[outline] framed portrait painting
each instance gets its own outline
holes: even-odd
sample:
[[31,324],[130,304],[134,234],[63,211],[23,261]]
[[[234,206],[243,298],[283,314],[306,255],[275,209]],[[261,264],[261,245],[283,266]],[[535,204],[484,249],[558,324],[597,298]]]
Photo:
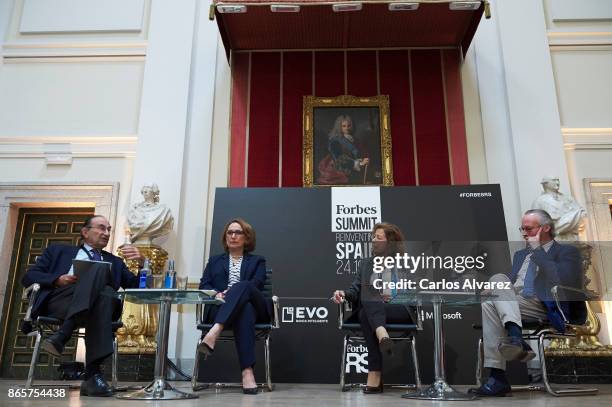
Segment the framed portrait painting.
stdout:
[[345,95],[331,98],[325,97],[304,96],[303,103],[303,187],[326,186],[393,185],[390,124],[389,119],[389,98],[385,95],[370,97],[356,97]]

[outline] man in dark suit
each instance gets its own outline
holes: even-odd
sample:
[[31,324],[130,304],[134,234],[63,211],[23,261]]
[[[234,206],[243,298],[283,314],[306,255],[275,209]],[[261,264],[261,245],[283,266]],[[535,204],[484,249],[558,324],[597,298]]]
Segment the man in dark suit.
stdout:
[[579,308],[584,306],[584,302],[561,301],[561,310],[557,306],[551,294],[551,288],[558,285],[583,289],[583,277],[580,254],[577,248],[571,245],[561,245],[555,241],[554,223],[547,211],[536,209],[526,211],[522,218],[521,233],[526,242],[526,248],[515,252],[510,276],[499,274],[493,276],[490,281],[497,282],[512,283],[512,289],[493,289],[494,299],[482,303],[482,315],[484,354],[484,367],[490,368],[490,377],[481,387],[470,391],[482,396],[503,396],[510,392],[511,388],[505,375],[506,360],[518,360],[526,362],[534,358],[535,354],[529,345],[522,338],[522,318],[546,320],[560,333],[566,329],[561,311],[566,315],[573,315],[577,320],[584,319],[587,313]]
[[[81,230],[82,244],[78,246],[53,245],[48,247],[21,279],[25,288],[37,282],[41,287],[32,310],[32,317],[40,315],[61,319],[63,323],[59,330],[40,344],[44,350],[57,357],[61,356],[64,347],[77,326],[85,326],[86,361],[85,380],[81,387],[81,395],[90,396],[111,396],[112,391],[101,374],[100,365],[113,351],[112,320],[118,316],[121,311],[120,303],[112,294],[120,287],[129,288],[138,287],[138,277],[130,272],[122,259],[102,249],[108,244],[112,227],[104,216],[94,215],[87,218]],[[111,264],[110,272],[104,265],[96,264],[78,277],[74,273],[72,260],[82,260],[103,261]],[[128,259],[140,259],[140,254],[137,248],[124,245],[123,252]]]

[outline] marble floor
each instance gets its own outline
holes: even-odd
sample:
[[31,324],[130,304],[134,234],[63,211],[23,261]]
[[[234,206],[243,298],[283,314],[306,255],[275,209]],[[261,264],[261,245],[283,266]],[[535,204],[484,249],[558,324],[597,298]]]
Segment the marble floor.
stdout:
[[[261,393],[255,396],[243,395],[239,389],[203,390],[198,392],[199,399],[176,401],[162,401],[152,402],[148,401],[120,400],[112,398],[80,398],[78,390],[71,390],[63,397],[56,398],[46,397],[23,399],[8,396],[23,382],[0,380],[0,406],[45,406],[54,407],[58,406],[81,407],[158,406],[168,406],[172,404],[177,407],[208,406],[212,407],[221,406],[261,407],[266,406],[345,406],[399,406],[403,405],[416,406],[487,406],[485,407],[528,405],[536,407],[569,407],[612,406],[612,385],[597,385],[601,394],[594,396],[570,397],[557,398],[542,392],[516,392],[510,397],[478,400],[471,402],[438,402],[402,399],[403,389],[385,389],[385,393],[378,395],[364,395],[358,390],[340,392],[337,385],[291,384],[277,384],[275,391]],[[176,387],[185,391],[191,391],[188,382],[173,382]],[[465,386],[457,386],[460,390],[464,390]]]

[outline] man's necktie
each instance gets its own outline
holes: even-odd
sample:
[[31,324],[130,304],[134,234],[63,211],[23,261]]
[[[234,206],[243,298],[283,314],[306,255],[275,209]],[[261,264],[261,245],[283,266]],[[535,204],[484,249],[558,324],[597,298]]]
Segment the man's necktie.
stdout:
[[536,275],[536,264],[533,262],[532,257],[530,257],[528,266],[524,280],[524,286],[522,292],[522,297],[533,297],[535,294],[535,290],[534,283]]
[[100,251],[92,248],[91,253],[93,257],[93,260],[97,261],[101,261],[102,259]]

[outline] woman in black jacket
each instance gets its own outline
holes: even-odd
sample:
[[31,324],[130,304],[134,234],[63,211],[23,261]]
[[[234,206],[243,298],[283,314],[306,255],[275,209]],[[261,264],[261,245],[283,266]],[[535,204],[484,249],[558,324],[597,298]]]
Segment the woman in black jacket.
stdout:
[[[358,304],[358,315],[364,337],[368,350],[368,373],[367,384],[363,392],[367,394],[383,392],[382,369],[382,353],[392,355],[393,344],[385,327],[386,323],[407,323],[414,320],[408,306],[399,304],[388,304],[394,294],[388,290],[378,290],[373,287],[372,281],[377,278],[381,278],[384,274],[396,276],[395,270],[386,270],[382,273],[373,274],[373,257],[362,261],[359,272],[347,291],[339,290],[335,291],[333,297],[334,302],[340,303],[346,300],[353,304]],[[398,226],[388,223],[379,223],[374,226],[372,238],[372,251],[374,256],[393,256],[404,251],[404,237]]]

